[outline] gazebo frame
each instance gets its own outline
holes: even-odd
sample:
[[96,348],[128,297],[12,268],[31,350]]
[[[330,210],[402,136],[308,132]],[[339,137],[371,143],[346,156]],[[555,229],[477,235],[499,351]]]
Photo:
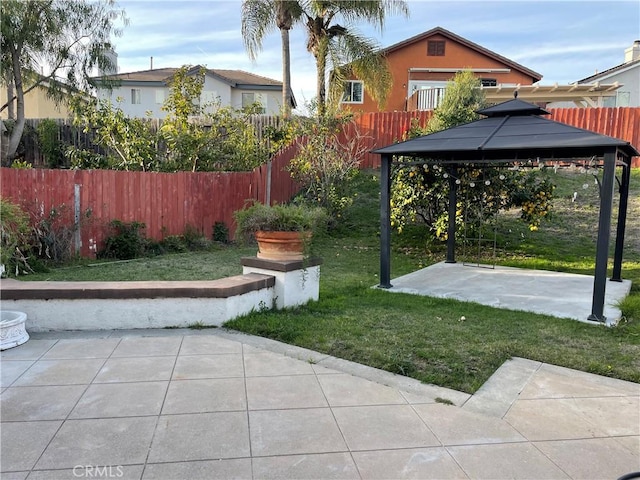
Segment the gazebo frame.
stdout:
[[630,178],[631,158],[640,154],[629,142],[598,134],[540,117],[550,113],[534,104],[515,99],[478,111],[487,118],[374,150],[381,155],[380,254],[380,288],[390,288],[391,246],[390,199],[391,191],[391,169],[393,164],[408,165],[403,162],[394,162],[393,156],[410,156],[416,158],[410,165],[433,164],[444,166],[449,175],[449,218],[446,263],[455,263],[455,218],[457,195],[454,171],[461,166],[471,164],[515,164],[532,161],[570,161],[574,159],[599,158],[604,172],[600,187],[600,204],[591,313],[587,320],[605,322],[604,308],[614,186],[617,166],[622,166],[622,174],[619,180],[619,201],[612,281],[621,281],[622,263]]

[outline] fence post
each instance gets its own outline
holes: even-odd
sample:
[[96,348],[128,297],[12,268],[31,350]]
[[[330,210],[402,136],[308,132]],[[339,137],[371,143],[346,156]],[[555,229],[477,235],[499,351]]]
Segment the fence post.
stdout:
[[81,184],[74,184],[74,246],[75,254],[79,256],[82,244],[80,226],[81,209],[80,200],[80,192]]

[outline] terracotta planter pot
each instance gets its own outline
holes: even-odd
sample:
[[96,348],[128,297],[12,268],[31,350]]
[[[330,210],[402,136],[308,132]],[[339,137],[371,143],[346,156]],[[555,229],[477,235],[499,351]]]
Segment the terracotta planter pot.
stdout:
[[259,250],[257,257],[262,259],[277,260],[303,260],[305,245],[311,238],[311,232],[266,231],[256,231],[255,236],[258,243]]

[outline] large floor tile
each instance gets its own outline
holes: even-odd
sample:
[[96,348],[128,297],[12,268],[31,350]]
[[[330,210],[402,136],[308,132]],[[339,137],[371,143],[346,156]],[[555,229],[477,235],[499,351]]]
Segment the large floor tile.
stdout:
[[458,480],[468,478],[444,447],[428,447],[430,448],[356,452],[352,454],[363,480],[413,479],[417,480],[440,479],[453,479]]
[[219,412],[215,413],[187,414],[183,415],[164,415],[160,417],[149,456],[149,463],[200,460],[211,460],[225,458],[249,457],[249,436],[246,412]]
[[14,383],[13,386],[59,385],[80,384],[87,384],[92,381],[104,363],[105,359],[79,359],[75,360],[67,359],[62,360],[39,360]]
[[65,385],[60,386],[13,387],[6,390],[0,396],[0,418],[5,421],[56,420],[64,420],[71,411],[85,390],[86,385]]
[[543,364],[530,380],[520,395],[521,399],[579,397],[600,397],[607,396],[640,395],[640,388],[639,384],[601,376],[553,365]]
[[170,383],[162,411],[163,414],[197,413],[228,411],[246,410],[247,406],[244,382],[244,378],[222,378],[218,379],[175,380]]
[[268,352],[261,353],[245,353],[244,358],[246,377],[257,376],[271,376],[290,375],[313,374],[314,372],[311,363],[295,359],[279,354]]
[[347,451],[346,445],[329,408],[314,408],[312,409],[288,410],[273,410],[249,411],[252,452],[254,456],[283,455],[336,452]]
[[206,355],[229,354],[242,354],[242,343],[229,340],[213,335],[203,335],[201,336],[185,336],[180,349],[180,355]]
[[175,357],[132,357],[130,358],[112,358],[108,359],[94,381],[97,383],[159,381],[170,380],[175,361]]
[[330,405],[337,406],[374,405],[397,404],[406,404],[407,402],[397,390],[386,386],[354,376],[341,374],[339,375],[320,375],[318,379]]
[[444,445],[457,445],[514,442],[527,440],[504,420],[468,412],[457,407],[440,404],[429,404],[427,405],[414,405],[415,410]]
[[402,448],[437,446],[441,445],[437,439],[411,407],[407,405],[343,407],[333,408],[333,412],[350,450],[380,450]]
[[150,356],[173,356],[177,355],[182,341],[182,337],[125,337],[120,342],[111,357],[127,357]]
[[[62,422],[58,421],[39,421],[35,422],[18,422],[2,423],[0,426],[0,468],[2,472],[13,471],[22,471],[31,469],[36,463],[38,459],[59,428]],[[6,477],[3,473],[2,478]]]
[[11,385],[35,363],[33,360],[5,360],[3,359],[0,364],[0,386],[7,387]]
[[35,470],[30,473],[28,480],[67,480],[90,479],[106,479],[129,480],[141,480],[144,465],[78,465],[70,469],[48,470]]
[[632,397],[617,397],[583,398],[574,400],[581,412],[591,424],[604,431],[607,435],[616,436],[640,435],[640,397]]
[[36,465],[37,469],[50,469],[73,468],[78,465],[109,465],[140,464],[144,463],[153,434],[157,417],[134,417],[128,418],[67,420],[62,426]]
[[460,466],[471,479],[490,479],[494,480],[509,479],[566,479],[570,478],[559,468],[555,465],[543,454],[532,445],[528,443],[517,443],[513,444],[502,444],[447,447],[449,452]]
[[159,415],[167,388],[168,382],[153,382],[98,384],[91,384],[71,413],[70,418],[94,418],[117,417],[130,417],[152,415]]
[[291,376],[265,377],[251,377],[246,379],[246,386],[248,405],[249,410],[326,407],[327,403],[315,375],[295,375]]
[[180,355],[177,360],[173,375],[174,380],[186,379],[242,377],[244,372],[241,354],[219,354],[217,355],[196,355],[186,356]]
[[[623,437],[615,437],[616,442],[620,444],[635,455],[640,459],[640,436],[625,436]],[[640,467],[639,465],[638,471],[640,471]]]
[[45,353],[42,358],[47,360],[58,359],[100,358],[108,358],[112,353],[118,344],[120,340],[115,338],[107,338],[105,339],[64,339],[60,340]]
[[515,403],[504,418],[510,424],[519,432],[529,440],[534,441],[587,438],[607,436],[605,430],[600,426],[591,422],[580,403],[573,399],[563,398],[557,399],[522,400]]
[[535,446],[540,450],[557,465],[573,478],[578,479],[591,479],[596,480],[608,478],[615,479],[631,472],[640,471],[640,450],[634,454],[612,438],[598,439],[572,440],[547,442],[536,442]]
[[247,458],[241,459],[229,459],[198,461],[193,461],[174,463],[147,464],[144,471],[143,480],[176,480],[180,479],[199,480],[249,480],[252,478],[251,459]]
[[29,341],[19,346],[0,352],[0,361],[11,360],[34,360],[38,359],[50,349],[56,342],[56,340],[48,339],[30,339]]
[[328,453],[324,454],[309,454],[299,455],[253,458],[253,465],[254,479],[278,479],[285,480],[294,479],[359,480],[358,471],[351,456],[347,453]]

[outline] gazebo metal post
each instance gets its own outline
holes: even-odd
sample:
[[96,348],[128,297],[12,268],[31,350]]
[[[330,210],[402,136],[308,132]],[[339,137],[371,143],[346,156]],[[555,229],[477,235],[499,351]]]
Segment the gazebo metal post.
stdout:
[[627,211],[629,190],[630,176],[631,171],[630,164],[630,159],[625,159],[622,169],[622,174],[620,186],[620,198],[618,212],[618,216],[616,232],[616,241],[614,257],[613,273],[611,281],[622,282],[621,274],[623,254]]
[[390,277],[391,237],[390,210],[391,176],[391,164],[392,156],[384,153],[381,157],[381,174],[380,172],[381,184],[380,213],[380,288],[391,288]]
[[596,249],[595,271],[591,314],[587,319],[594,321],[605,322],[606,318],[603,313],[604,308],[608,259],[608,254],[610,235],[612,209],[613,191],[615,179],[616,149],[605,152],[604,157],[604,171],[600,194],[600,206],[598,230]]
[[457,170],[453,165],[447,169],[449,184],[448,213],[447,248],[447,253],[445,263],[456,263],[455,256],[455,248],[456,240],[455,236],[456,230],[457,192],[457,186],[456,182],[457,174]]

